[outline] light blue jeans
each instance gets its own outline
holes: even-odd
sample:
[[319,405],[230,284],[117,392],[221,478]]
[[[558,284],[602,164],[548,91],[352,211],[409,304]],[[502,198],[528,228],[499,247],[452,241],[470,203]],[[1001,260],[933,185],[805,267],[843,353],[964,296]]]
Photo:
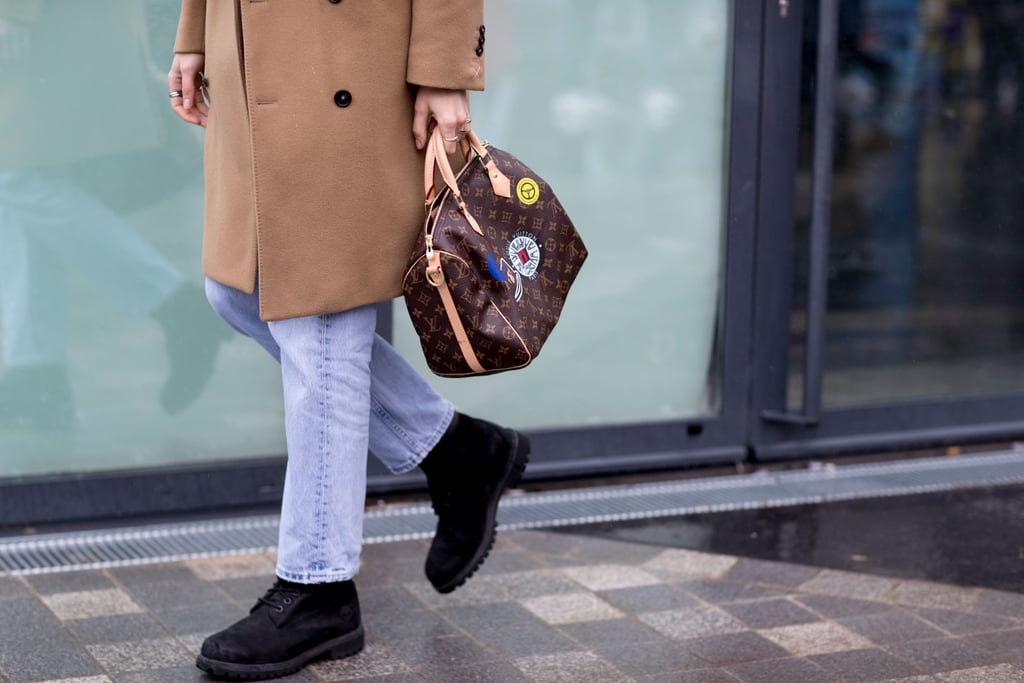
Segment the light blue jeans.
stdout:
[[339,313],[270,322],[260,321],[258,297],[207,279],[206,294],[214,310],[232,327],[255,340],[281,364],[288,457],[282,506],[276,575],[297,583],[322,583],[351,579],[358,571],[362,534],[368,448],[395,474],[414,469],[444,435],[455,410],[385,340],[375,334],[376,307],[371,304]]

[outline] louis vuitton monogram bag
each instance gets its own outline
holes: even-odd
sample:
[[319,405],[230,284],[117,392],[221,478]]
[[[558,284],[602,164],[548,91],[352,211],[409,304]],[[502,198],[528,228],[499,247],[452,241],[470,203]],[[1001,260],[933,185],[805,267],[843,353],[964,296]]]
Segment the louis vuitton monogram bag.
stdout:
[[[424,179],[427,215],[423,231],[404,278],[403,291],[407,307],[431,371],[446,377],[476,376],[523,368],[535,359],[558,320],[567,294],[588,254],[582,239],[548,184],[511,154],[482,143],[471,130],[463,142],[464,166],[456,175],[446,154],[440,131],[436,127],[427,149]],[[435,179],[439,173],[444,187],[437,193]]]

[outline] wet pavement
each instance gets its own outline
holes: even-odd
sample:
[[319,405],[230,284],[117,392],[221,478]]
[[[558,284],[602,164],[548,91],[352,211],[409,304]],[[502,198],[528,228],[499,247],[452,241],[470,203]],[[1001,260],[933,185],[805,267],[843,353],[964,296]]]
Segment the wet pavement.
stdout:
[[[450,596],[436,594],[421,573],[426,541],[373,544],[365,548],[363,569],[357,579],[369,640],[364,652],[350,659],[317,664],[285,681],[409,682],[606,681],[733,683],[870,681],[999,683],[1024,680],[1024,610],[1019,553],[1019,486],[960,492],[562,530],[504,532],[481,572]],[[0,682],[173,683],[210,680],[192,665],[202,638],[240,617],[272,581],[273,555],[257,554],[67,573],[0,577]]]

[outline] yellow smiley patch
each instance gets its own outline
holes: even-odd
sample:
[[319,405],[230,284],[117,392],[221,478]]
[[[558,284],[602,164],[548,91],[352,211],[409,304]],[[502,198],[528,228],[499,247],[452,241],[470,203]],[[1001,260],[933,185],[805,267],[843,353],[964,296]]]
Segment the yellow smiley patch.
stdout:
[[521,203],[528,206],[536,203],[539,198],[540,193],[540,189],[536,181],[528,177],[524,177],[517,183],[516,192]]

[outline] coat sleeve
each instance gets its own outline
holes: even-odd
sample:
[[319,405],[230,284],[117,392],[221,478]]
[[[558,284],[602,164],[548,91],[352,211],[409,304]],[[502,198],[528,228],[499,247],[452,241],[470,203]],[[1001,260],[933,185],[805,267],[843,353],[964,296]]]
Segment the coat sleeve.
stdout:
[[174,53],[205,53],[205,30],[206,0],[183,0],[174,48]]
[[483,0],[412,0],[412,22],[407,69],[407,81],[412,84],[459,90],[484,90],[484,54],[486,30],[483,21]]

